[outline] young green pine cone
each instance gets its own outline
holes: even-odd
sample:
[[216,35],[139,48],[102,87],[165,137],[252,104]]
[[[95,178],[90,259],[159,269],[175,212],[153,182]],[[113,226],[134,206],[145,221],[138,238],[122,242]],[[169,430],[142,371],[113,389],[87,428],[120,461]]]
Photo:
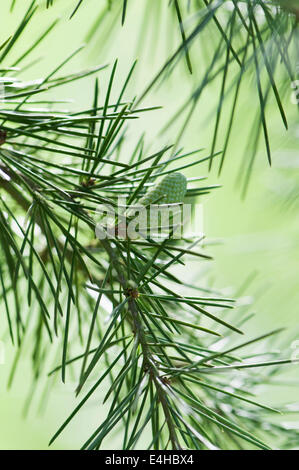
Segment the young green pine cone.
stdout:
[[276,3],[278,3],[281,8],[285,11],[289,13],[291,13],[295,15],[297,23],[299,22],[299,0],[277,0]]
[[144,195],[138,203],[143,206],[147,206],[151,204],[166,204],[179,203],[183,202],[184,197],[186,193],[187,186],[187,182],[186,178],[183,174],[176,172],[167,175],[155,186]]

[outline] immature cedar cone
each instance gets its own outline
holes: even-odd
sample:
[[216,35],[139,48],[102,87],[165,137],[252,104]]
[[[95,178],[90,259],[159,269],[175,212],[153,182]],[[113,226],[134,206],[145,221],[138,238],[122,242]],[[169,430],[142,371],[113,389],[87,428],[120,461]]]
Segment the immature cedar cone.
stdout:
[[178,203],[183,202],[187,187],[187,182],[186,178],[183,174],[176,172],[167,175],[155,186],[144,195],[138,203],[143,206],[147,206],[150,204],[167,204]]
[[[136,209],[139,213],[139,209],[146,208],[145,214],[146,218],[143,220],[144,224],[141,223],[138,230],[143,231],[150,227],[151,222],[150,218],[149,211],[151,205],[158,206],[183,203],[187,188],[187,180],[185,176],[178,172],[168,174],[157,184],[144,195],[133,208],[129,207],[125,213],[125,216],[129,218],[134,218],[136,215]],[[126,223],[120,224],[116,227],[116,235],[119,236],[122,230],[126,229]],[[157,230],[161,220],[161,214],[157,214],[159,215]]]
[[3,145],[6,141],[7,134],[5,130],[0,129],[0,145]]

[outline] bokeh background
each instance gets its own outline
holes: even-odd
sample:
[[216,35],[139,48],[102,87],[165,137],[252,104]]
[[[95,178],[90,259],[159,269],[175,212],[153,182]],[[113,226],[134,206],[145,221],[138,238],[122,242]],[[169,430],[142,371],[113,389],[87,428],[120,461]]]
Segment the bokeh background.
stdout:
[[[244,301],[251,302],[249,310],[256,314],[246,327],[246,333],[257,334],[282,326],[287,328],[279,346],[284,356],[292,355],[291,343],[299,337],[299,241],[299,128],[297,107],[291,102],[291,85],[285,87],[284,104],[289,120],[289,131],[285,132],[275,101],[271,98],[267,112],[273,155],[272,168],[268,166],[264,142],[260,139],[246,197],[242,196],[243,179],[253,146],[252,124],[258,108],[257,93],[253,78],[249,76],[243,83],[237,118],[223,171],[219,178],[215,165],[210,173],[205,163],[186,171],[187,176],[206,175],[208,184],[218,184],[222,186],[204,198],[204,231],[207,237],[208,251],[215,259],[207,264],[192,263],[193,281],[215,286],[225,293],[231,295],[245,284],[242,294]],[[63,72],[77,71],[100,64],[109,64],[108,68],[99,74],[100,86],[105,90],[112,64],[119,59],[113,92],[116,96],[134,60],[138,59],[136,71],[126,94],[128,100],[140,95],[180,41],[179,29],[174,27],[175,20],[169,13],[166,1],[152,0],[150,9],[145,8],[145,1],[130,0],[124,27],[120,28],[121,2],[113,2],[110,12],[105,9],[106,1],[91,0],[84,2],[79,14],[69,21],[69,17],[74,1],[57,0],[52,9],[46,11],[42,5],[17,47],[19,55],[57,18],[57,25],[46,39],[23,64],[27,67],[22,76],[31,79],[43,77],[83,43],[86,47],[66,66]],[[15,353],[8,340],[4,323],[4,312],[1,312],[0,337],[5,346],[5,361],[0,367],[0,449],[46,449],[50,437],[75,405],[74,394],[75,383],[70,379],[66,385],[49,383],[47,378],[41,378],[38,387],[31,386],[30,357],[23,349],[14,380],[8,391],[7,384]],[[180,126],[180,117],[169,127],[164,127],[190,94],[196,81],[203,76],[209,55],[219,37],[216,28],[214,34],[206,33],[190,51],[194,72],[191,77],[183,59],[168,78],[147,95],[141,105],[160,105],[161,109],[145,114],[130,127],[129,134],[134,143],[145,130],[148,148],[155,149],[176,141]],[[180,142],[186,151],[204,147],[208,156],[210,150],[221,78],[207,87]],[[88,433],[102,418],[104,410],[98,398],[90,400],[82,413],[51,448],[62,449],[78,448]],[[291,382],[298,376],[298,366],[286,367],[285,386],[265,387],[259,391],[269,404],[298,403],[298,387]],[[55,98],[75,100],[66,107],[79,108],[89,105],[92,100],[94,78],[88,78],[55,91]],[[13,33],[30,2],[26,0],[17,1],[13,15],[9,11],[11,1],[1,1],[0,30],[0,44]],[[280,418],[299,427],[296,414]],[[94,34],[90,34],[95,20],[103,12]],[[117,448],[118,436],[109,442],[109,448]],[[217,150],[221,150],[222,126]],[[13,63],[15,51],[8,59]],[[223,110],[229,116],[229,106]]]

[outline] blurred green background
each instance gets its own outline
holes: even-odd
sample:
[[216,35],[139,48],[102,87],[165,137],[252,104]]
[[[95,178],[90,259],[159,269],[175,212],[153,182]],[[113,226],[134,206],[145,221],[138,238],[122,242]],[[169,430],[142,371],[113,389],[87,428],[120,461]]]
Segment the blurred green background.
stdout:
[[[241,197],[241,183],[252,146],[251,126],[258,108],[255,83],[250,78],[242,85],[242,95],[227,157],[222,174],[219,178],[215,167],[210,173],[205,165],[194,167],[186,176],[206,175],[208,183],[222,185],[204,199],[204,231],[208,240],[214,242],[206,249],[215,258],[209,265],[193,264],[193,280],[214,286],[231,295],[251,276],[251,281],[242,296],[252,300],[251,310],[256,315],[246,327],[246,333],[257,334],[282,326],[287,327],[281,347],[284,356],[291,356],[291,342],[299,337],[298,319],[299,291],[299,245],[298,241],[299,223],[299,129],[297,108],[291,102],[291,87],[286,87],[284,104],[289,120],[289,132],[284,130],[275,102],[271,102],[267,112],[273,153],[272,169],[268,165],[263,139],[259,144],[248,191],[245,199]],[[138,58],[137,69],[126,96],[126,100],[139,95],[179,42],[180,36],[167,9],[167,1],[153,0],[151,10],[146,12],[142,1],[134,0],[130,2],[124,27],[120,27],[120,2],[115,2],[111,12],[105,12],[96,32],[91,38],[88,33],[100,9],[98,0],[88,0],[77,15],[69,22],[69,17],[74,1],[56,0],[54,7],[48,11],[41,7],[18,45],[18,54],[25,51],[55,18],[59,23],[46,40],[23,65],[30,65],[22,76],[31,79],[42,77],[85,42],[86,48],[73,59],[62,72],[75,71],[99,64],[111,64],[118,58],[118,64],[114,90],[116,96],[134,60]],[[31,390],[30,358],[23,353],[12,388],[7,391],[7,380],[14,356],[14,351],[8,340],[1,320],[1,338],[5,346],[5,362],[0,368],[0,449],[45,449],[51,436],[73,408],[75,382],[69,381],[65,386],[57,382],[51,390],[45,379],[41,379],[39,390]],[[145,130],[147,143],[154,150],[176,140],[179,129],[179,120],[162,133],[163,127],[189,95],[197,77],[202,77],[209,54],[209,47],[214,48],[215,37],[208,35],[190,51],[195,73],[190,77],[183,59],[168,79],[148,94],[142,104],[150,106],[161,105],[162,109],[146,113],[128,130],[134,142]],[[180,143],[186,151],[204,147],[209,155],[214,127],[216,106],[219,96],[220,80],[215,80],[205,91]],[[101,418],[103,410],[100,400],[92,399],[83,411],[52,448],[77,449],[91,430]],[[77,100],[73,107],[88,106],[92,100],[94,78],[88,78],[55,91],[56,98]],[[0,31],[0,44],[12,34],[30,1],[17,1],[15,13],[9,13],[10,2],[1,2]],[[298,388],[292,386],[261,391],[269,403],[282,404],[298,402]],[[101,87],[105,90],[111,67],[99,74]],[[298,376],[298,366],[286,367],[286,379]],[[109,444],[109,448],[116,448],[117,436]],[[33,391],[35,396],[25,418]],[[225,128],[220,128],[220,143]],[[13,63],[15,51],[8,59]]]

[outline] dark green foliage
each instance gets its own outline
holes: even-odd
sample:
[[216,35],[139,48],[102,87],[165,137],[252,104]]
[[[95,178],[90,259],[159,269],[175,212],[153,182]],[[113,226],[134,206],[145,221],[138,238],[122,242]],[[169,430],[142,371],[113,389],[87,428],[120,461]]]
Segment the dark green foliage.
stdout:
[[[264,132],[269,162],[271,157],[266,110],[268,96],[272,92],[285,127],[287,122],[274,72],[279,63],[292,76],[288,51],[294,46],[285,37],[294,34],[294,22],[272,11],[266,2],[248,2],[245,18],[236,0],[223,28],[217,15],[224,2],[190,2],[190,10],[198,12],[198,21],[193,31],[185,31],[183,20],[187,7],[177,0],[168,5],[176,14],[182,40],[181,45],[146,89],[146,94],[172,68],[180,56],[184,56],[189,72],[193,71],[190,45],[213,22],[219,31],[220,42],[202,81],[193,93],[187,106],[194,108],[203,90],[217,76],[223,76],[211,149],[198,159],[197,153],[162,145],[159,151],[151,153],[144,149],[143,138],[138,136],[134,150],[128,155],[125,145],[128,129],[132,129],[143,112],[159,112],[158,107],[144,108],[140,101],[127,96],[127,87],[135,67],[134,62],[115,101],[111,99],[117,70],[117,61],[110,68],[110,76],[104,92],[98,81],[105,66],[100,65],[86,71],[64,75],[63,68],[80,51],[76,51],[39,82],[21,80],[22,73],[15,69],[46,37],[55,26],[50,17],[49,28],[27,51],[11,64],[9,55],[36,11],[35,1],[31,4],[14,35],[1,44],[0,61],[4,95],[0,97],[1,141],[0,283],[2,294],[2,311],[6,316],[11,340],[18,348],[10,379],[11,383],[25,342],[30,338],[32,360],[35,380],[49,371],[49,348],[57,348],[59,360],[53,364],[49,375],[60,374],[64,383],[73,372],[77,380],[78,405],[52,438],[53,442],[92,396],[103,396],[109,407],[107,415],[83,445],[84,450],[103,448],[115,429],[121,433],[124,450],[140,446],[157,449],[176,448],[208,449],[251,448],[268,449],[269,437],[281,447],[292,447],[298,440],[297,430],[287,430],[271,417],[280,411],[258,401],[254,395],[260,384],[271,384],[291,360],[278,355],[270,340],[281,330],[267,332],[256,338],[244,336],[244,326],[251,316],[247,306],[242,306],[213,289],[205,289],[177,276],[173,268],[180,265],[187,271],[192,259],[207,263],[210,258],[204,247],[197,248],[202,239],[165,240],[159,243],[150,239],[97,240],[95,236],[97,209],[100,204],[115,206],[118,195],[127,196],[130,203],[137,203],[159,176],[177,172],[193,166],[200,172],[200,162],[217,160],[221,170],[230,137],[242,77],[253,70],[257,77],[258,116],[255,133]],[[84,109],[65,109],[66,105],[48,97],[47,91],[88,77],[96,74],[89,106]],[[237,66],[232,87],[232,108],[223,152],[216,152],[217,132],[222,113],[222,105],[227,93],[227,75]],[[189,179],[187,197],[194,202],[218,186],[206,186],[203,177]],[[265,22],[258,24],[253,10],[256,3],[265,11]],[[124,1],[120,15],[122,23],[130,12],[130,2]],[[72,11],[79,15],[84,2],[79,0]],[[55,8],[55,2],[47,0],[47,7]],[[224,64],[217,61],[220,55],[225,58]],[[50,346],[56,336],[59,342]],[[278,29],[284,30],[278,39]]]

